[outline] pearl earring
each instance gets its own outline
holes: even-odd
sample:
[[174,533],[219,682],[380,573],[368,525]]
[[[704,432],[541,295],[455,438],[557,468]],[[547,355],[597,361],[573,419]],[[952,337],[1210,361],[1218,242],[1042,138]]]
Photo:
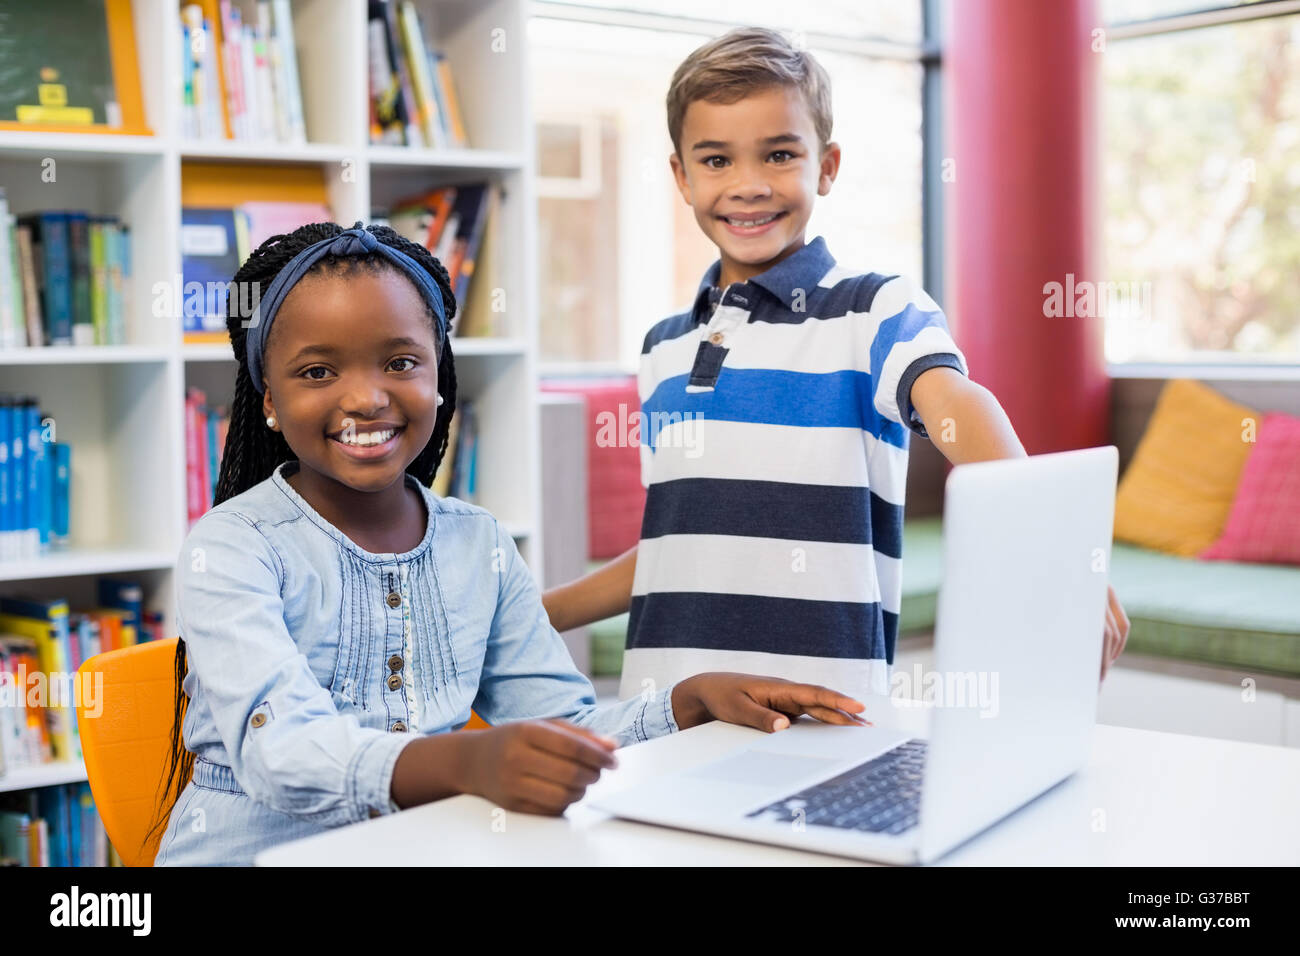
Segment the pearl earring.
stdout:
[[440,394],[438,394],[436,404],[438,406],[442,406],[444,403],[444,397]]
[[276,424],[276,420],[274,416],[268,416],[266,419],[267,427],[274,428]]

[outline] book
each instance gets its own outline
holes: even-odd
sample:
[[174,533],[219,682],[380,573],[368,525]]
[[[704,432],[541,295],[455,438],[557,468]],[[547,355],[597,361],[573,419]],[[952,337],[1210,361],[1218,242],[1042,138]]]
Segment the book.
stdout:
[[258,248],[266,239],[279,234],[287,234],[306,224],[332,221],[332,212],[326,204],[311,202],[287,202],[247,201],[238,207],[246,217],[248,236],[247,242],[250,250]]
[[405,122],[405,145],[418,148],[433,144],[426,142],[418,112],[412,78],[404,48],[396,3],[391,0],[376,0],[382,8],[389,50],[395,65],[400,93],[401,115]]
[[26,330],[25,345],[39,347],[48,344],[43,331],[44,327],[41,299],[36,276],[31,225],[18,224],[15,231],[23,290]]
[[15,599],[0,598],[0,631],[29,639],[35,644],[40,670],[45,676],[47,691],[43,710],[54,760],[73,760],[81,757],[72,704],[60,692],[65,689],[68,671],[67,665],[66,634],[68,607],[65,601],[50,602],[46,616],[30,615],[6,610],[16,603]]
[[446,146],[441,136],[436,101],[433,93],[431,73],[419,15],[413,3],[408,0],[402,0],[398,8],[398,22],[404,52],[410,72],[416,107],[416,114],[425,143],[436,148]]
[[142,621],[143,590],[139,583],[134,581],[125,581],[101,576],[97,581],[97,599],[100,605],[126,612],[125,622],[135,629],[138,636]]
[[395,56],[385,17],[384,3],[379,0],[368,0],[367,37],[369,92],[370,143],[378,145],[405,145],[407,117],[395,61]]
[[92,315],[89,230],[89,217],[85,211],[67,212],[68,244],[70,263],[72,313],[72,338],[74,346],[89,346],[97,344]]
[[[20,340],[21,325],[18,319],[19,310],[15,308],[15,288],[17,277],[11,263],[11,250],[12,249],[10,215],[4,187],[0,187],[0,267],[0,310],[0,348],[9,348],[22,344]],[[16,293],[20,293],[20,285]]]
[[0,128],[151,135],[145,120],[139,80],[131,0],[59,0],[55,3],[33,4],[5,3],[0,22],[0,61],[6,66],[0,73]]
[[450,123],[451,145],[462,148],[469,146],[469,138],[464,124],[458,96],[456,92],[452,68],[449,60],[442,51],[436,53],[436,66],[442,98],[446,105],[446,113]]
[[20,216],[19,221],[30,228],[42,294],[43,313],[45,324],[44,339],[54,346],[71,346],[74,340],[73,325],[72,261],[69,245],[69,225],[67,213],[47,211]]
[[227,301],[233,277],[249,254],[247,221],[239,208],[205,208],[183,207],[180,238],[184,289],[182,309],[183,338],[187,341],[228,341],[227,318]]

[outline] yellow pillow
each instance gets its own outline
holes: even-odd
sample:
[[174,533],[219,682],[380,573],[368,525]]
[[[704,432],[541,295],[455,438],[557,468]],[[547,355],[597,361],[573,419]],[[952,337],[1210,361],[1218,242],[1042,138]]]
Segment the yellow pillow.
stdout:
[[1144,434],[1117,490],[1114,537],[1145,547],[1189,557],[1198,554],[1217,540],[1225,526],[1243,466],[1252,448],[1259,412],[1233,402],[1201,383],[1189,380],[1170,380],[1163,389]]

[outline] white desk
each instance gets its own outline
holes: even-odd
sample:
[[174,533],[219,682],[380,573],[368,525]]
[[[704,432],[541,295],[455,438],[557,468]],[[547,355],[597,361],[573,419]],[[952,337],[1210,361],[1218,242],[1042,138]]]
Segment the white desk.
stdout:
[[[1300,749],[1097,725],[1089,765],[1008,818],[944,856],[937,865],[1300,865],[1300,816],[1294,811],[1300,791]],[[504,812],[480,797],[461,795],[269,849],[256,856],[256,865],[755,865],[768,866],[853,865],[859,861],[618,820],[585,805],[600,788],[622,788],[650,775],[708,760],[761,731],[715,722],[618,751],[619,768],[607,772],[563,818]],[[924,711],[896,709],[893,722],[915,733],[924,732]]]

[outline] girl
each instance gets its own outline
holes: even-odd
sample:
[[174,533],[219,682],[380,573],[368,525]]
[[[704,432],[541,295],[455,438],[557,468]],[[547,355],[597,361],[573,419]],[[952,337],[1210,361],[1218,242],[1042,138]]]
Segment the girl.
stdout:
[[[591,683],[576,670],[509,535],[486,510],[430,492],[456,405],[456,380],[448,329],[456,308],[446,270],[429,252],[385,227],[320,223],[266,240],[232,279],[261,291],[251,321],[238,313],[243,295],[230,295],[227,324],[238,365],[230,426],[213,507],[192,528],[181,551],[177,577],[177,695],[165,808],[150,834],[164,825],[155,865],[250,864],[255,853],[277,843],[459,793],[476,793],[508,810],[558,815],[615,761],[612,749],[715,718],[777,731],[803,712],[830,723],[860,723],[861,703],[821,687],[733,674],[704,674],[608,707],[596,707]],[[472,707],[492,728],[445,734],[467,724]]]

